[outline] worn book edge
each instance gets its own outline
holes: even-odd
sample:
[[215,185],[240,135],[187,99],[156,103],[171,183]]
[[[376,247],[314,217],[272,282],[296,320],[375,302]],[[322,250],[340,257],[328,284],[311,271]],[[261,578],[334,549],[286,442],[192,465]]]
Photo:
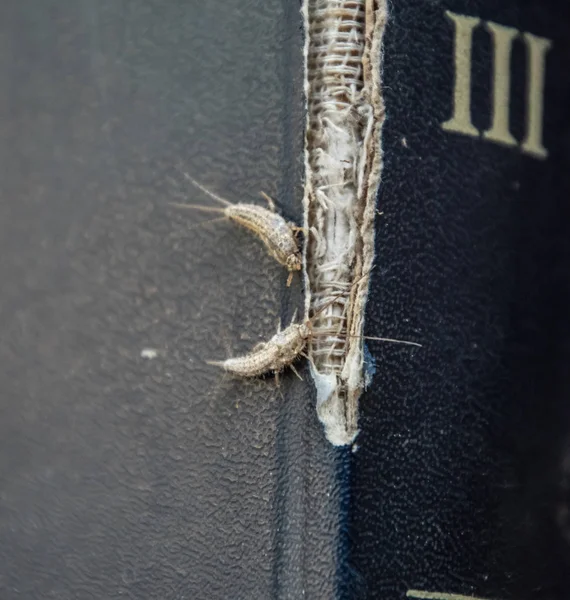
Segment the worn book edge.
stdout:
[[363,335],[364,315],[374,254],[374,223],[376,199],[382,167],[381,132],[385,114],[381,91],[382,41],[387,21],[387,0],[305,0],[302,10],[305,24],[305,88],[307,115],[305,150],[304,226],[307,233],[304,248],[304,271],[306,294],[305,310],[307,318],[329,304],[315,319],[308,349],[312,376],[317,390],[317,413],[324,426],[327,439],[335,446],[351,445],[358,433],[358,401],[364,385]]

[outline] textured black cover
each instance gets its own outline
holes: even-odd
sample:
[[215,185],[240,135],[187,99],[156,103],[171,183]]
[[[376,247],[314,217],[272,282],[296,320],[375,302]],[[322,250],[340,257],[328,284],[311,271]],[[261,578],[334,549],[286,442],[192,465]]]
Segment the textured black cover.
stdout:
[[[288,322],[302,298],[299,277],[287,290],[286,273],[248,232],[223,222],[190,229],[197,216],[168,208],[169,201],[209,202],[176,171],[178,163],[216,192],[234,200],[253,199],[263,190],[277,198],[286,217],[301,219],[304,119],[301,15],[297,4],[285,0],[202,2],[183,0],[6,0],[0,4],[0,375],[0,599],[206,599],[329,598],[334,595],[338,530],[337,453],[325,440],[315,414],[312,387],[287,374],[279,391],[271,379],[238,384],[202,362],[243,352],[275,332],[279,316]],[[156,359],[141,357],[144,348],[157,349]]]
[[[315,415],[312,386],[287,375],[278,391],[271,380],[235,383],[202,361],[243,352],[273,332],[279,317],[287,322],[301,302],[300,281],[286,289],[286,275],[251,235],[224,222],[190,229],[197,217],[168,208],[169,201],[208,201],[184,182],[178,164],[219,194],[241,200],[264,190],[277,198],[285,216],[299,220],[303,164],[302,29],[298,3],[286,0],[203,2],[151,0],[8,0],[0,4],[0,466],[0,598],[116,598],[402,598],[411,589],[505,598],[564,598],[569,577],[570,405],[568,392],[570,276],[569,12],[564,1],[393,1],[385,55],[385,167],[378,222],[377,261],[368,308],[367,333],[422,341],[422,350],[369,342],[377,373],[361,405],[361,432],[356,453],[330,448]],[[450,116],[453,33],[444,10],[474,15],[550,38],[555,44],[548,57],[545,128],[549,159],[541,162],[508,148],[442,131],[439,124]],[[480,129],[488,126],[490,49],[486,35],[478,34],[474,55],[473,119]],[[520,47],[514,53],[512,130],[520,138],[523,119],[524,57]],[[140,355],[144,348],[158,351],[153,360]]]
[[[369,341],[377,366],[372,388],[361,400],[361,431],[351,470],[351,569],[345,573],[355,597],[395,600],[411,589],[509,599],[539,598],[562,599],[570,595],[569,498],[570,464],[570,76],[570,10],[566,2],[547,0],[440,0],[391,2],[391,20],[385,41],[384,91],[388,117],[384,130],[385,164],[377,224],[377,261],[368,308],[367,333],[416,340],[425,344],[420,350]],[[551,154],[545,162],[493,143],[443,131],[439,125],[450,117],[453,79],[453,28],[444,15],[445,10],[493,21],[551,39],[554,45],[547,56],[545,102],[545,144]],[[475,34],[473,50],[473,121],[480,130],[489,127],[491,52],[488,36],[483,29]],[[518,140],[524,131],[525,46],[517,43],[513,50],[511,128]]]

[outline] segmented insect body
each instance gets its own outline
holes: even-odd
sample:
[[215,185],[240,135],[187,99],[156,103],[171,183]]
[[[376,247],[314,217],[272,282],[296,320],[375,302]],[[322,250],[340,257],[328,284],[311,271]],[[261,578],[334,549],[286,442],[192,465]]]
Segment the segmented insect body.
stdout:
[[219,366],[228,372],[241,377],[257,377],[272,371],[278,373],[287,367],[292,367],[292,363],[300,356],[305,348],[311,333],[310,325],[303,323],[292,323],[290,326],[274,335],[269,341],[258,344],[251,352],[244,356],[228,359],[224,361],[208,361],[208,363]]
[[185,177],[194,185],[215,200],[223,204],[225,208],[218,208],[189,204],[174,204],[180,208],[187,208],[220,213],[226,217],[253,232],[264,244],[272,257],[289,270],[290,274],[286,285],[290,285],[293,272],[301,270],[302,266],[302,257],[296,235],[301,229],[293,223],[288,222],[280,215],[276,211],[273,200],[268,195],[261,193],[269,204],[269,209],[254,204],[238,203],[234,204],[213,193],[184,172]]
[[[268,342],[260,343],[249,353],[240,357],[231,358],[223,361],[205,361],[209,364],[215,365],[234,375],[241,377],[257,377],[270,372],[279,373],[289,367],[299,376],[292,363],[302,355],[312,334],[312,323],[309,319],[306,323],[293,323],[285,329],[274,335]],[[363,339],[367,339],[421,347],[421,344],[415,342],[390,338],[361,336]]]
[[[317,316],[333,302],[337,299],[333,298],[319,309],[312,317],[303,323],[292,322],[286,329],[278,331],[268,342],[260,343],[249,353],[240,357],[231,358],[223,361],[205,361],[209,364],[215,365],[234,375],[242,377],[256,377],[270,372],[279,373],[286,368],[290,368],[299,376],[292,363],[302,356],[313,332],[313,323]],[[382,337],[358,336],[367,339],[421,347],[421,344],[411,341]]]
[[302,258],[294,232],[296,228],[293,224],[287,222],[284,218],[274,211],[255,205],[238,203],[227,207],[223,211],[228,218],[255,233],[265,245],[271,256],[291,272],[300,270],[302,266]]

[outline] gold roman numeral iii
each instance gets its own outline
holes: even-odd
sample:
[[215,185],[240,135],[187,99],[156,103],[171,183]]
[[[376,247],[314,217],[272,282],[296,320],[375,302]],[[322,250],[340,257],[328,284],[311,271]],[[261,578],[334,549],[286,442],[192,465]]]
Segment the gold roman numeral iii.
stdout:
[[[482,133],[484,139],[508,146],[519,146],[524,153],[543,159],[549,155],[543,144],[543,108],[544,80],[546,55],[552,44],[550,40],[525,32],[521,34],[526,47],[527,65],[526,94],[526,134],[524,140],[519,144],[509,130],[511,76],[510,71],[512,46],[514,41],[520,34],[519,30],[489,21],[485,23],[485,28],[490,34],[493,46],[493,79],[491,127]],[[441,125],[444,130],[474,137],[478,137],[482,134],[471,122],[471,72],[473,31],[482,23],[479,18],[457,14],[446,10],[446,16],[454,26],[455,36],[454,58],[455,66],[455,75],[452,117]]]

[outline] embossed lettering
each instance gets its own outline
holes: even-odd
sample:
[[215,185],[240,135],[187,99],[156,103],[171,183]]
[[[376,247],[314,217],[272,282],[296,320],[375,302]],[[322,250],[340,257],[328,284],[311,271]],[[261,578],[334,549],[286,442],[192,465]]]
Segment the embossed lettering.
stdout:
[[526,129],[527,133],[521,147],[523,151],[540,158],[545,158],[549,155],[543,144],[543,109],[544,81],[546,54],[552,45],[550,40],[528,33],[524,33],[523,38],[527,48],[527,71],[528,75],[527,82],[526,108],[527,114]]
[[455,71],[453,114],[451,118],[442,124],[442,129],[476,137],[479,136],[479,132],[474,126],[471,121],[471,71],[472,41],[473,31],[480,22],[480,18],[459,15],[446,10],[446,17],[454,24],[455,32],[455,49],[454,53]]
[[510,146],[517,146],[517,141],[509,131],[510,85],[511,80],[510,73],[511,54],[513,41],[518,35],[518,31],[513,28],[507,27],[491,22],[486,22],[486,29],[490,32],[493,42],[493,55],[494,59],[493,76],[493,107],[491,127],[482,134],[485,139]]
[[409,589],[406,594],[407,598],[412,598],[420,600],[485,600],[485,599],[478,597],[459,594],[439,592],[433,592],[422,590]]
[[[492,111],[489,128],[482,133],[483,139],[511,147],[517,146],[526,154],[543,159],[549,155],[543,144],[544,87],[545,81],[546,56],[553,43],[549,40],[526,32],[521,34],[526,48],[527,61],[526,94],[526,132],[524,140],[520,144],[510,132],[511,60],[513,43],[521,33],[517,29],[488,21],[484,26],[491,36],[493,50],[492,85]],[[473,41],[473,32],[482,23],[479,18],[446,11],[445,15],[454,26],[454,60],[455,72],[452,117],[441,125],[444,130],[478,138],[482,134],[473,124],[471,118],[471,77]]]

